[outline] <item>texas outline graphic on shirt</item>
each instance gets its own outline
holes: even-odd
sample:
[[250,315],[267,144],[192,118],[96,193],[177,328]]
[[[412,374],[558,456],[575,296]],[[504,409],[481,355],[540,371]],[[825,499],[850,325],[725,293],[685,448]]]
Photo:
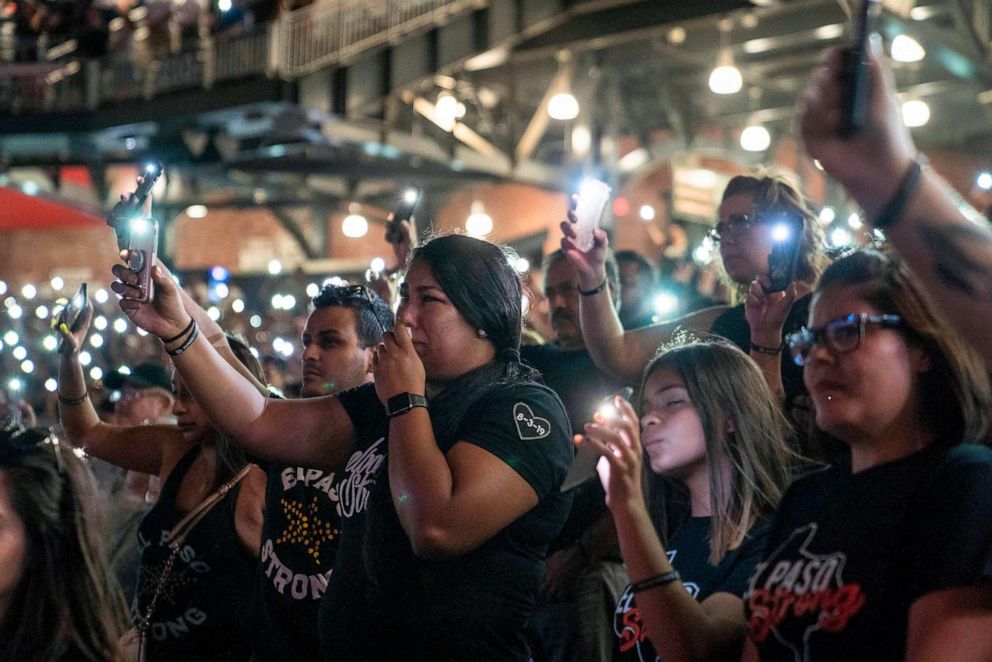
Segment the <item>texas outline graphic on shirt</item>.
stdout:
[[[764,562],[759,564],[750,580],[746,601],[752,612],[748,628],[753,639],[759,643],[766,639],[769,632],[793,653],[795,662],[810,662],[809,639],[818,631],[837,632],[845,629],[853,616],[861,609],[865,601],[860,585],[855,583],[845,584],[842,575],[847,558],[845,553],[815,554],[807,550],[819,527],[814,522],[796,529]],[[815,615],[815,622],[806,627],[802,637],[803,647],[801,651],[777,628],[790,611],[796,619]],[[763,587],[756,587],[756,583],[762,577],[764,582]],[[790,552],[793,547],[801,558]]]

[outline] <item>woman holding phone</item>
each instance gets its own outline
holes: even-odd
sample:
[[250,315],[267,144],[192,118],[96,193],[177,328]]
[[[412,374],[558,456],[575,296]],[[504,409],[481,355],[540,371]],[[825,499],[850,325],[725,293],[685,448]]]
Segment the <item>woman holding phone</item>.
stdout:
[[[581,296],[581,322],[587,346],[598,367],[624,380],[635,381],[659,347],[670,340],[676,330],[682,328],[699,333],[711,333],[727,338],[747,352],[761,368],[773,392],[786,402],[788,410],[801,406],[796,399],[805,393],[800,371],[783,350],[783,335],[799,328],[805,319],[812,287],[828,260],[820,226],[806,199],[781,176],[738,176],[731,179],[723,193],[718,222],[708,235],[719,245],[725,277],[734,292],[735,306],[722,305],[699,310],[681,318],[625,332],[617,316],[607,288],[603,288],[608,239],[604,231],[595,229],[593,248],[582,252],[575,243],[574,214],[561,224],[563,235],[561,246],[578,271]],[[785,238],[798,243],[798,260],[793,282],[782,292],[764,292],[770,285],[768,259],[775,245],[776,219],[802,223],[802,236]]]
[[321,643],[327,658],[355,660],[528,660],[524,628],[533,607],[547,548],[566,518],[570,499],[559,490],[572,455],[568,421],[560,401],[518,361],[522,314],[520,281],[502,248],[478,239],[455,235],[436,238],[414,250],[402,287],[396,332],[387,332],[373,359],[375,383],[334,396],[282,402],[264,397],[197,338],[174,283],[158,270],[153,275],[156,293],[151,305],[132,301],[133,280],[124,269],[116,270],[122,310],[137,324],[161,338],[169,338],[177,369],[210,418],[254,454],[284,463],[337,470],[358,452],[360,459],[351,467],[359,511],[344,522],[336,564],[321,606]]
[[850,459],[796,481],[784,495],[770,528],[765,556],[751,579],[745,600],[750,642],[744,659],[830,661],[894,660],[975,662],[992,658],[992,452],[983,442],[992,405],[988,376],[979,358],[939,316],[901,260],[872,251],[861,251],[839,259],[824,272],[814,295],[808,326],[788,339],[795,360],[801,365],[815,410],[818,430],[846,444]]
[[[609,463],[603,477],[623,556],[631,582],[619,600],[614,617],[615,659],[641,662],[738,659],[746,635],[741,598],[763,551],[768,518],[790,479],[793,454],[786,442],[789,427],[757,366],[741,350],[727,342],[692,342],[665,349],[645,370],[640,390],[639,413],[618,396],[615,416],[599,414],[576,441],[591,444]],[[642,488],[642,475],[649,478],[647,493]]]
[[[249,659],[248,631],[264,500],[265,473],[247,462],[243,451],[212,427],[178,373],[173,376],[174,407],[178,425],[115,426],[101,422],[90,400],[78,356],[88,331],[93,309],[87,305],[75,330],[61,324],[62,345],[59,386],[59,416],[69,442],[93,456],[127,469],[157,476],[163,485],[158,501],[143,518],[138,530],[141,557],[132,615],[134,627],[126,642],[130,647],[142,647],[146,660],[245,660]],[[261,379],[261,369],[245,344],[224,334],[194,302],[187,298],[189,307],[216,341],[225,343],[225,355],[243,371]]]

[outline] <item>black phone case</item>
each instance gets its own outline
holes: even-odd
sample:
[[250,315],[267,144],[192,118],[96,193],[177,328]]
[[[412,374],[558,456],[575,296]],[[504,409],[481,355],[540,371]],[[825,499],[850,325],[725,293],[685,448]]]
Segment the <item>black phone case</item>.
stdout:
[[841,76],[844,90],[841,123],[838,130],[841,137],[850,137],[859,132],[865,125],[867,121],[870,87],[870,73],[867,60],[870,36],[879,7],[879,0],[862,0],[855,22],[854,31],[854,43],[844,52],[844,61]]

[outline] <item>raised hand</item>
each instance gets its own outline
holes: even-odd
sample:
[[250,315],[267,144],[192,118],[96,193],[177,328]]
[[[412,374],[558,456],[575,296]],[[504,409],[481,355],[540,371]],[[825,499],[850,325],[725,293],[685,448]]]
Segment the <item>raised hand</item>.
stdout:
[[[155,293],[150,303],[142,303],[134,299],[140,296],[138,286],[138,275],[122,264],[116,264],[111,271],[118,280],[111,284],[111,289],[122,297],[119,303],[121,310],[139,327],[160,338],[171,338],[181,333],[188,325],[191,318],[184,306],[178,284],[174,281],[171,274],[160,261],[158,259],[151,270],[151,278]],[[122,251],[121,258],[126,259],[128,251]]]
[[809,291],[809,286],[798,282],[791,283],[786,290],[778,292],[766,292],[766,288],[770,286],[771,282],[767,275],[761,274],[750,284],[745,304],[745,315],[751,330],[751,342],[768,347],[776,347],[781,344],[783,328],[794,301]]
[[87,335],[93,315],[93,308],[87,296],[83,309],[72,328],[66,323],[64,311],[54,320],[53,327],[60,338],[59,353],[69,355],[79,352]]
[[560,226],[562,231],[561,248],[578,273],[580,287],[585,290],[591,290],[600,285],[606,278],[605,264],[609,244],[607,234],[602,229],[596,228],[593,232],[593,246],[587,251],[580,250],[576,243],[577,235],[573,226],[577,221],[574,211],[575,197],[573,196],[571,207],[567,213],[567,220],[561,222]]
[[866,127],[850,138],[840,138],[837,131],[841,121],[843,90],[839,75],[843,68],[843,50],[836,48],[829,51],[819,68],[814,73],[800,101],[799,116],[802,140],[809,155],[818,160],[827,172],[841,183],[871,212],[875,197],[882,201],[888,200],[917,153],[911,135],[903,124],[890,73],[873,54],[869,54],[870,95]]
[[643,450],[640,440],[639,418],[630,403],[617,395],[614,400],[618,414],[608,416],[597,412],[594,423],[585,424],[585,434],[576,437],[576,444],[589,444],[608,462],[609,470],[605,484],[607,504],[614,513],[621,509],[644,507],[641,479],[643,460]]
[[391,397],[404,393],[424,395],[426,390],[426,380],[424,366],[414,347],[409,329],[406,325],[398,324],[395,329],[384,334],[383,343],[376,347],[373,354],[373,370],[375,378],[375,388],[381,403],[386,404]]

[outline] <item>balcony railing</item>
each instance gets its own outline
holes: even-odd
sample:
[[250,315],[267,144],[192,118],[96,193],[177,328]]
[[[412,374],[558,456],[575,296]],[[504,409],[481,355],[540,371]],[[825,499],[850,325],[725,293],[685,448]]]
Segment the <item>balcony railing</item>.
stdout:
[[187,89],[210,89],[216,83],[260,75],[293,79],[348,60],[368,49],[395,42],[407,34],[445,23],[456,14],[487,5],[487,0],[325,0],[290,13],[252,33],[231,38],[210,38],[202,40],[197,50],[176,53],[154,61],[141,61],[120,53],[93,60],[0,65],[0,112],[19,114],[42,112],[69,112],[97,108],[108,103],[152,98],[161,94]]

